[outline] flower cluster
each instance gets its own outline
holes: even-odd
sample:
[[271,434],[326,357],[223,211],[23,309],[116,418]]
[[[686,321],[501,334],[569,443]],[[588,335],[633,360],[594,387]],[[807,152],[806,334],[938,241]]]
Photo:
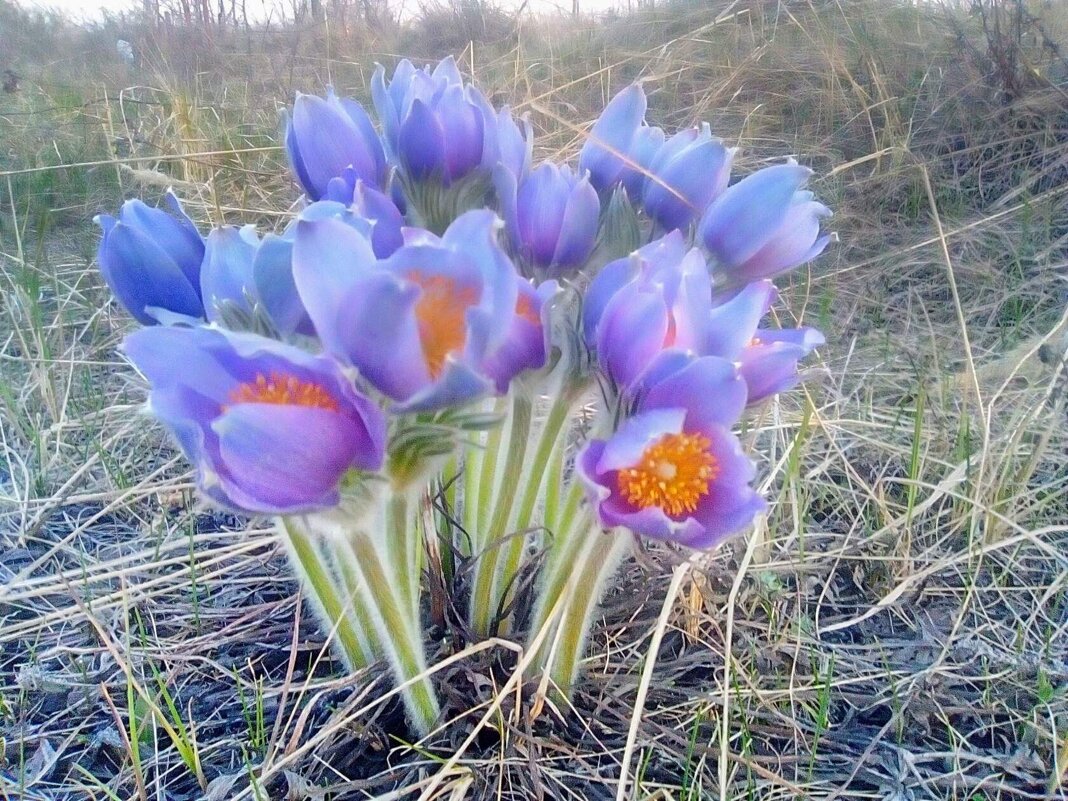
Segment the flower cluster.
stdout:
[[[646,122],[646,93],[635,83],[616,95],[593,126],[575,164],[533,163],[531,123],[491,104],[449,58],[428,69],[401,60],[389,80],[378,66],[370,89],[380,128],[356,99],[298,94],[285,128],[285,153],[306,200],[284,230],[260,236],[254,227],[222,226],[203,236],[170,192],[163,209],[128,200],[116,218],[101,214],[100,270],[116,297],[143,327],[126,338],[125,354],[152,385],[149,406],[196,468],[200,490],[210,502],[239,511],[276,516],[298,572],[350,666],[384,655],[404,683],[412,725],[425,733],[438,717],[437,700],[426,674],[419,600],[425,525],[417,501],[431,491],[452,509],[438,521],[456,554],[477,564],[468,586],[471,630],[483,636],[555,626],[563,646],[543,652],[538,664],[565,694],[574,681],[582,645],[603,585],[634,535],[708,549],[749,525],[766,504],[752,486],[755,471],[734,430],[748,408],[798,383],[800,362],[824,341],[816,330],[771,327],[766,321],[777,294],[771,279],[816,257],[828,244],[820,222],[830,213],[805,187],[811,171],[790,160],[730,182],[734,154],[702,124],[670,135]],[[514,620],[510,595],[535,530],[551,534],[531,619]],[[580,404],[598,408],[592,427],[573,425]]]

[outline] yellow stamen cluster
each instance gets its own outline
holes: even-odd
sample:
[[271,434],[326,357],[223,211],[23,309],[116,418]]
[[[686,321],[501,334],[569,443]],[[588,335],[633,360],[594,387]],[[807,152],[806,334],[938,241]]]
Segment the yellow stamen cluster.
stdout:
[[272,371],[269,376],[258,374],[254,380],[240,384],[231,392],[228,399],[230,405],[253,403],[303,406],[338,411],[339,405],[335,397],[326,389],[319,384],[277,371]]
[[466,310],[477,302],[478,298],[474,288],[460,285],[449,277],[437,275],[422,275],[414,271],[407,274],[406,278],[420,286],[423,292],[415,306],[415,314],[418,324],[420,340],[431,377],[436,380],[443,373],[445,361],[448,355],[462,348],[466,340]]
[[638,464],[634,467],[621,470],[617,473],[618,490],[627,502],[640,509],[657,506],[671,517],[694,512],[700,499],[709,493],[709,486],[720,470],[715,458],[710,452],[710,439],[700,434],[666,434],[645,450]]

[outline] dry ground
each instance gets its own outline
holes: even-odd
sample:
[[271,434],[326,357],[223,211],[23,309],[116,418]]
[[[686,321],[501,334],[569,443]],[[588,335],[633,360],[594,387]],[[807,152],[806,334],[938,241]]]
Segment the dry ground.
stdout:
[[427,741],[411,743],[383,670],[346,678],[330,656],[267,523],[218,515],[196,504],[189,467],[139,408],[145,389],[115,350],[130,321],[111,303],[93,264],[92,212],[174,183],[202,221],[277,223],[293,201],[276,143],[275,111],[295,89],[315,90],[329,77],[343,91],[365,96],[371,62],[401,51],[440,56],[446,35],[425,24],[393,42],[297,29],[255,44],[240,35],[193,48],[182,31],[160,38],[136,76],[92,52],[99,73],[76,76],[63,50],[35,54],[19,94],[0,99],[0,283],[0,797],[18,799],[499,799],[1058,799],[1068,797],[1068,423],[1065,405],[1068,107],[1057,17],[1021,32],[1020,59],[1008,67],[974,15],[861,1],[821,5],[674,6],[597,26],[541,20],[464,49],[463,62],[494,95],[532,113],[544,155],[572,154],[608,90],[644,77],[655,123],[671,126],[708,118],[721,136],[744,147],[743,170],[789,153],[818,170],[814,189],[835,208],[840,242],[808,270],[786,281],[779,316],[820,326],[829,338],[807,388],[755,413],[745,431],[774,509],[754,533],[707,557],[653,548],[625,568],[591,643],[588,674],[571,709],[540,704],[511,643],[470,644],[456,630],[428,630],[450,719]]

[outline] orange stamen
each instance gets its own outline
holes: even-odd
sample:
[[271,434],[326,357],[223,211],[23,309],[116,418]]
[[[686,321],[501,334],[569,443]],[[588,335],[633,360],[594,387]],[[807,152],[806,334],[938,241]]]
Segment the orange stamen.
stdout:
[[636,467],[620,470],[617,475],[618,490],[628,502],[641,510],[655,505],[671,517],[696,511],[699,500],[709,492],[709,486],[719,473],[718,463],[709,450],[711,444],[708,438],[700,434],[665,434],[645,450]]
[[538,326],[542,325],[540,316],[535,308],[533,300],[528,296],[521,293],[518,297],[517,304],[515,310],[516,315],[534,325]]
[[673,313],[669,310],[668,315],[668,324],[663,344],[663,348],[667,349],[674,346],[677,338],[677,324]]
[[240,384],[232,390],[229,396],[229,405],[253,403],[302,406],[337,411],[339,407],[338,401],[328,390],[319,384],[277,371],[272,371],[268,377],[261,373],[252,381]]
[[443,372],[446,359],[450,354],[463,347],[466,339],[466,310],[478,301],[477,291],[472,287],[460,285],[449,277],[437,275],[422,275],[413,271],[404,276],[421,287],[422,294],[416,304],[415,311],[423,351],[431,377],[436,380]]

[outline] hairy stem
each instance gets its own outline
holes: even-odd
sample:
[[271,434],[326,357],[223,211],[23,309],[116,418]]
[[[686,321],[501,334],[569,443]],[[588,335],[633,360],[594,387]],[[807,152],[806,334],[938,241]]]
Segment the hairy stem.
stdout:
[[348,587],[342,588],[334,579],[318,548],[315,535],[307,530],[293,518],[278,518],[278,525],[285,538],[292,563],[296,569],[304,587],[309,590],[315,607],[330,631],[336,631],[337,641],[350,670],[364,667],[372,661],[376,648],[373,640],[361,635],[361,629],[374,636],[375,629],[370,623],[364,599]]
[[397,582],[381,560],[380,549],[371,535],[359,531],[353,533],[349,543],[353,567],[361,574],[367,585],[383,632],[383,645],[399,685],[411,682],[402,692],[407,712],[415,729],[422,735],[428,734],[439,716],[440,708],[431,680],[423,675],[427,668],[423,644],[422,631],[418,618],[407,605],[407,591],[403,582]]
[[497,560],[507,528],[518,487],[522,477],[526,451],[529,440],[533,406],[532,397],[518,389],[513,396],[510,431],[507,440],[507,452],[500,480],[494,482],[499,488],[496,494],[492,517],[483,540],[483,547],[477,558],[475,578],[471,596],[470,618],[473,631],[483,637],[493,636],[492,628],[497,609],[493,602],[493,590]]
[[569,698],[577,677],[594,617],[604,592],[607,579],[614,575],[619,565],[632,546],[632,540],[626,532],[591,532],[575,563],[570,580],[566,583],[564,603],[556,629],[547,650],[543,646],[544,662],[541,653],[534,663],[547,671],[553,684],[563,698]]
[[[513,535],[507,544],[491,552],[495,563],[493,568],[492,607],[496,609],[506,609],[510,602],[509,595],[514,589],[515,581],[521,566],[523,555],[528,538],[527,533],[543,486],[551,482],[552,477],[547,475],[546,469],[551,456],[559,441],[566,439],[566,426],[571,408],[572,397],[562,392],[554,401],[547,418],[541,428],[537,448],[520,484],[523,488],[523,494],[513,524],[506,527]],[[510,628],[510,617],[503,621],[505,634]]]

